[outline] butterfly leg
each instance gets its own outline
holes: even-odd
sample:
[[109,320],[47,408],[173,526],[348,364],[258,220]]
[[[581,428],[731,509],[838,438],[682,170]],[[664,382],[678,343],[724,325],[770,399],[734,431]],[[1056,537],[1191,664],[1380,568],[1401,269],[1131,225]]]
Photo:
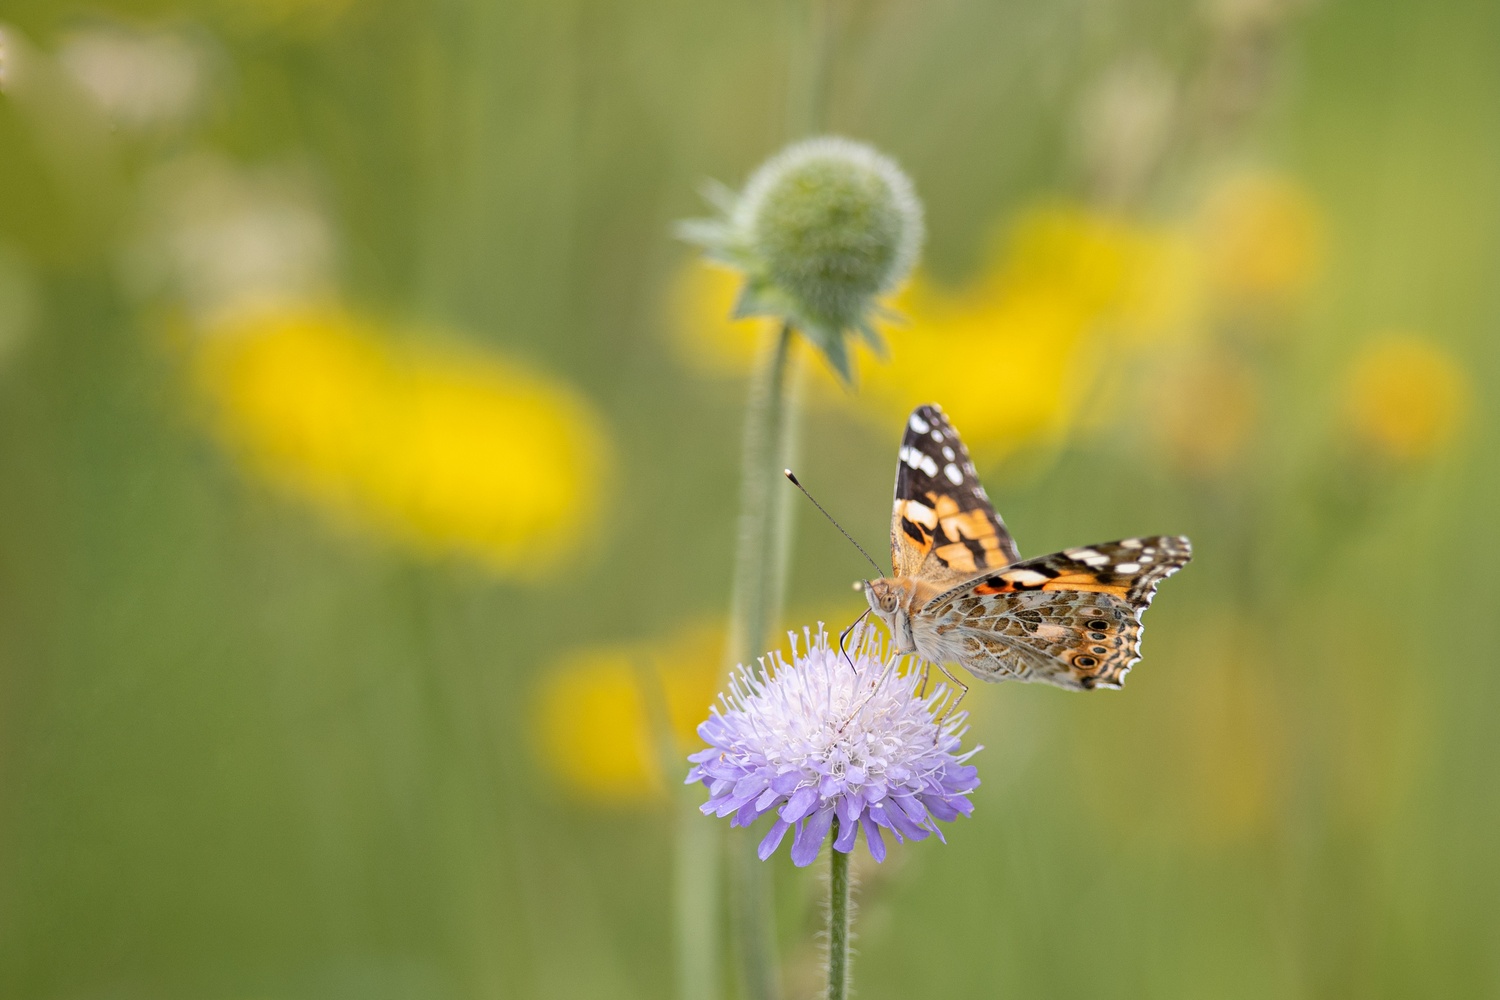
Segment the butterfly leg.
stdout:
[[930,677],[930,664],[924,660],[921,663],[921,679],[918,686],[918,698],[925,698]]
[[939,720],[940,724],[956,711],[959,705],[970,691],[969,687],[955,676],[942,664],[938,664],[939,669],[959,690],[959,697],[946,706]]
[[859,615],[853,623],[841,632],[839,643],[840,652],[851,670],[856,670],[855,666],[845,647],[847,638],[854,629],[869,615],[870,611],[868,608]]
[[876,682],[865,697],[853,708],[844,723],[840,725],[838,732],[842,733],[849,722],[856,718],[865,706],[884,685],[897,664],[897,660],[893,658],[886,665]]

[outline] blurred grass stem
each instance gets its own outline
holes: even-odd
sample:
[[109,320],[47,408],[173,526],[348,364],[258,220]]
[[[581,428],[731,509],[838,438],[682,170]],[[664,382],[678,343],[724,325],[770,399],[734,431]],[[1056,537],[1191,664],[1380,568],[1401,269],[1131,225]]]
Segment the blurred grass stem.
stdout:
[[789,114],[790,131],[793,138],[816,135],[825,130],[833,59],[836,13],[830,0],[793,0],[794,16],[801,22],[798,26],[803,38],[803,47],[797,58],[801,65],[796,68],[799,84],[791,88]]
[[698,808],[700,795],[692,788],[677,796],[677,840],[674,855],[674,900],[678,990],[681,1000],[696,998],[715,999],[720,993],[719,919],[720,905],[719,881],[720,827],[705,821]]
[[[682,787],[674,797],[676,836],[673,877],[673,931],[677,965],[675,972],[680,998],[717,997],[720,983],[718,917],[720,902],[718,870],[719,832],[710,824],[704,823],[699,808],[699,793],[697,785]],[[654,740],[654,747],[663,776],[679,774],[682,755],[672,730],[667,698],[658,664],[637,659],[633,665]]]
[[[766,650],[771,622],[781,613],[790,537],[790,491],[776,488],[782,485],[781,471],[792,461],[795,420],[795,395],[791,390],[791,352],[795,334],[791,324],[784,321],[769,347],[769,354],[756,379],[747,408],[744,442],[740,516],[735,579],[730,626],[730,662],[751,664]],[[769,875],[746,840],[730,852],[732,923],[746,996],[752,1000],[774,1000],[779,994]]]
[[[848,951],[850,920],[849,910],[850,898],[850,854],[830,848],[830,890],[828,916],[828,1000],[846,1000],[848,980]],[[840,822],[835,817],[830,833],[830,843],[838,838]]]

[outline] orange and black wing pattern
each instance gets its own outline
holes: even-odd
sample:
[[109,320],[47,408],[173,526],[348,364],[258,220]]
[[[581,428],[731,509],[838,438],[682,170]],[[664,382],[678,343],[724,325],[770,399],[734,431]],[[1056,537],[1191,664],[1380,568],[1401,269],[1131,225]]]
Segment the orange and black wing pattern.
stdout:
[[1126,673],[1140,657],[1141,619],[1160,582],[1187,564],[1192,555],[1188,539],[1178,536],[1156,536],[1099,544],[1032,559],[980,576],[933,599],[918,612],[922,622],[942,638],[956,660],[981,679],[1039,681],[1073,689],[1120,686]]
[[899,454],[892,524],[892,557],[894,576],[915,577],[942,587],[965,580],[981,572],[1010,565],[1020,560],[1015,541],[994,509],[979,481],[965,446],[941,409],[934,404],[917,407],[909,417]]

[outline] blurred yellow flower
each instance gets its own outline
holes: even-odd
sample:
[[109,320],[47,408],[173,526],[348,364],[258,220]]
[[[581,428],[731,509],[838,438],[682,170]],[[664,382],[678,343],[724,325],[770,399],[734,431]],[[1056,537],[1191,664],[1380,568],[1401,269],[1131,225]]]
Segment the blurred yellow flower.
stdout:
[[598,418],[574,392],[489,353],[431,344],[397,344],[385,331],[334,306],[246,308],[222,318],[198,340],[193,366],[219,436],[246,464],[272,482],[351,521],[427,553],[460,552],[506,575],[533,578],[572,560],[594,535],[606,453]]
[[[1172,335],[1188,326],[1196,314],[1198,278],[1191,240],[1171,229],[1150,227],[1076,205],[1039,206],[1022,215],[997,246],[979,276],[964,288],[948,290],[919,272],[892,304],[907,319],[884,325],[890,356],[884,362],[859,345],[859,391],[847,393],[824,364],[811,366],[820,388],[813,399],[849,409],[885,429],[919,403],[939,400],[963,431],[972,451],[992,457],[1063,434],[1098,387],[1099,378],[1119,352]],[[697,369],[718,373],[745,372],[752,366],[766,334],[759,324],[726,320],[738,287],[736,275],[695,265],[680,274],[674,290],[674,339],[679,354]]]
[[1325,248],[1323,216],[1309,193],[1293,179],[1277,174],[1254,172],[1234,175],[1222,180],[1206,197],[1200,212],[1199,230],[1207,282],[1212,295],[1230,307],[1283,307],[1296,304],[1321,273]]
[[[702,626],[683,631],[663,641],[598,646],[573,652],[546,671],[534,695],[532,709],[534,741],[539,759],[569,790],[582,797],[607,804],[625,805],[653,799],[687,773],[686,755],[700,746],[695,727],[705,718],[725,676],[723,628]],[[670,743],[670,753],[681,760],[680,774],[663,775],[664,743]],[[666,723],[670,736],[665,741],[658,729],[658,717]]]
[[1370,342],[1357,357],[1346,380],[1344,396],[1345,418],[1349,431],[1358,444],[1396,461],[1411,461],[1430,457],[1450,442],[1464,419],[1471,397],[1470,380],[1455,360],[1436,344],[1415,335],[1391,334]]
[[865,364],[862,392],[849,401],[885,428],[922,401],[940,400],[977,453],[995,457],[1025,445],[1052,441],[1067,430],[1099,389],[1101,378],[1130,347],[1170,335],[1186,323],[1194,305],[1187,243],[1177,235],[1069,204],[1036,208],[1021,217],[976,283],[957,291],[942,290],[920,274],[895,304],[910,322],[889,329],[890,364]]

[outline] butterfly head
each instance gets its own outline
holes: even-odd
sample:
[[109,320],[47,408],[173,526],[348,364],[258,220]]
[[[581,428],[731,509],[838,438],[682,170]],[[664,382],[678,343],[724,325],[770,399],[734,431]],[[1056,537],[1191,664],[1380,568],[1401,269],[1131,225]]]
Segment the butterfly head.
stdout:
[[872,612],[884,621],[891,634],[896,652],[901,653],[914,652],[916,648],[912,633],[909,610],[914,589],[912,580],[882,578],[864,583],[863,590]]

